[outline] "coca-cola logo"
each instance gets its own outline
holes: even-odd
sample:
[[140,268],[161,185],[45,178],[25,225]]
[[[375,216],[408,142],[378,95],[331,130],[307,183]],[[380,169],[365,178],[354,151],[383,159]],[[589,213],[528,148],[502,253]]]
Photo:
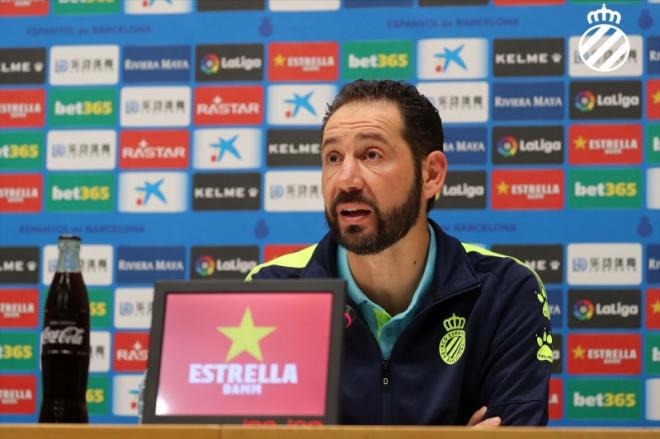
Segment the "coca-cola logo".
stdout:
[[85,332],[84,328],[79,328],[75,326],[69,326],[62,329],[52,329],[46,325],[42,333],[42,344],[46,345],[49,344],[64,344],[83,345],[83,336]]

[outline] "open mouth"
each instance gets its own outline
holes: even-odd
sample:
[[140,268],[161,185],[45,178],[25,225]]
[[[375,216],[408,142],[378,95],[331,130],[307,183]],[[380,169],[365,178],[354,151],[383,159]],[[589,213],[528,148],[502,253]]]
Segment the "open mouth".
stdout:
[[371,210],[366,208],[354,206],[340,206],[338,209],[339,213],[342,218],[350,221],[354,221],[363,219],[367,217],[371,212]]

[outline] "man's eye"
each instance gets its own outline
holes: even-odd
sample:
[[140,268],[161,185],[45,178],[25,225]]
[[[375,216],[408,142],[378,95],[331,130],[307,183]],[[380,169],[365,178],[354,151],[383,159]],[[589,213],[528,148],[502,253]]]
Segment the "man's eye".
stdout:
[[335,163],[339,162],[339,156],[336,154],[329,154],[326,159],[327,162],[331,164],[335,164]]
[[372,160],[374,160],[380,158],[381,156],[378,152],[374,150],[371,150],[366,153],[366,155],[367,159]]

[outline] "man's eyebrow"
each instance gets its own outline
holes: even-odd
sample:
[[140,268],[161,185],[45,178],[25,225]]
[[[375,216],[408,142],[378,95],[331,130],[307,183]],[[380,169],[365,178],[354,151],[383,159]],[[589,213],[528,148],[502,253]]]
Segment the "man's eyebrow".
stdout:
[[335,137],[325,137],[327,138],[323,138],[321,148],[322,150],[327,146],[337,143],[337,138]]
[[380,133],[376,132],[365,132],[363,133],[359,133],[356,135],[356,139],[360,141],[365,140],[372,140],[381,142],[385,143],[389,143],[385,136]]

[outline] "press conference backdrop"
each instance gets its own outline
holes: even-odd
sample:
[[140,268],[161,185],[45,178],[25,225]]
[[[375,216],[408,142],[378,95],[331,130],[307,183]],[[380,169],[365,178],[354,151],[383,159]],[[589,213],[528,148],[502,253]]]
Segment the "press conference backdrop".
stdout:
[[[608,12],[590,24],[586,15],[602,6],[599,2],[548,0],[236,0],[0,0],[0,422],[35,422],[40,402],[39,340],[44,300],[55,266],[57,236],[66,232],[81,235],[83,271],[90,292],[93,333],[88,399],[91,422],[136,423],[138,383],[146,363],[154,279],[240,279],[259,262],[319,240],[325,232],[320,185],[319,130],[325,106],[344,82],[359,78],[395,78],[416,83],[440,110],[445,126],[449,175],[432,217],[457,237],[522,259],[539,272],[549,291],[554,361],[549,399],[551,425],[660,425],[660,75],[660,6],[657,1],[626,1],[607,4],[621,14],[620,24]],[[581,60],[579,38],[593,26],[591,34],[609,29],[616,39],[627,34],[630,52],[626,62],[611,73],[598,73]],[[544,347],[547,341],[534,336],[525,341]]]

